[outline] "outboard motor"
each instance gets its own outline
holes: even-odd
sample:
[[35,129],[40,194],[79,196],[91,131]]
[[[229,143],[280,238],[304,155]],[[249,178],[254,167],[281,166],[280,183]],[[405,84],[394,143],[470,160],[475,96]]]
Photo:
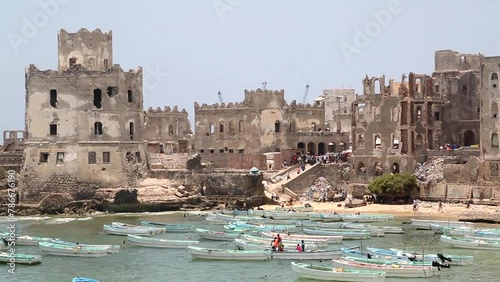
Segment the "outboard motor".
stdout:
[[437,267],[439,271],[440,269],[441,271],[441,267],[446,268],[450,268],[450,266],[448,265],[444,265],[436,261],[433,261],[432,264],[433,267]]
[[452,261],[451,257],[445,257],[443,254],[439,253],[438,252],[437,256],[441,261],[443,263],[446,261],[451,262],[452,262]]

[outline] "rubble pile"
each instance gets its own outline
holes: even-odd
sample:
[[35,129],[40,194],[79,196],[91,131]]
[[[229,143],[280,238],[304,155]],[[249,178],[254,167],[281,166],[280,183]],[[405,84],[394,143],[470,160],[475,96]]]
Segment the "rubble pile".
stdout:
[[424,183],[422,184],[428,185],[435,184],[444,181],[443,164],[443,159],[438,158],[436,159],[430,160],[422,164],[418,164],[415,170],[414,174],[419,182]]
[[332,186],[324,177],[320,177],[314,181],[313,185],[306,189],[302,196],[303,200],[325,201],[329,199],[332,199],[337,193],[337,189]]

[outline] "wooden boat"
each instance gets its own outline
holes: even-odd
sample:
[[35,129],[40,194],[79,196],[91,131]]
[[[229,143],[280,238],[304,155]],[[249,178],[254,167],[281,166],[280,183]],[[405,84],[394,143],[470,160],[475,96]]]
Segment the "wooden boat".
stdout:
[[335,229],[303,229],[303,233],[310,235],[341,236],[343,240],[363,240],[370,239],[371,237],[371,231],[366,231],[362,230],[358,231],[350,231]]
[[[265,250],[269,251],[273,249],[269,241],[264,243],[264,242],[249,241],[249,240],[237,238],[233,240],[235,245],[239,250]],[[289,252],[295,252],[297,244],[301,245],[299,244],[301,243],[295,243],[283,242],[284,246],[284,251]],[[317,251],[318,247],[314,244],[310,244],[306,246],[308,246],[308,250]]]
[[188,249],[193,258],[207,259],[224,260],[267,260],[271,259],[271,251],[251,250],[229,250],[209,248],[203,248],[195,246],[189,246]]
[[340,250],[322,250],[316,251],[308,250],[304,252],[290,251],[282,251],[284,252],[274,251],[272,253],[272,259],[276,259],[297,260],[321,260],[337,258],[340,254]]
[[199,241],[191,240],[174,240],[157,238],[147,237],[136,235],[128,235],[127,238],[128,242],[132,245],[137,246],[157,248],[186,248],[189,246],[195,245],[199,243]]
[[[284,234],[280,234],[283,240],[301,240],[310,241],[314,242],[318,240],[322,240],[320,241],[327,240],[329,244],[330,243],[341,243],[343,238],[342,236],[319,235],[312,235],[290,234],[286,234],[282,233]],[[269,232],[262,232],[261,235],[272,238],[276,237],[279,233]]]
[[16,264],[20,264],[31,265],[40,264],[42,259],[42,256],[38,255],[34,255],[15,253],[0,253],[0,262],[5,263],[10,263],[12,258]]
[[77,246],[95,249],[99,249],[105,251],[109,253],[118,253],[120,249],[120,245],[102,245],[82,244],[73,242],[69,242],[58,239],[53,239],[51,242],[58,244],[71,246],[74,247],[79,247]]
[[108,252],[98,249],[80,247],[76,247],[65,245],[57,244],[49,242],[40,242],[39,245],[40,250],[47,254],[51,255],[66,256],[89,257],[99,257],[106,256]]
[[139,228],[125,227],[114,225],[110,225],[104,224],[103,227],[105,233],[112,235],[126,236],[130,234],[137,235],[148,236],[152,236],[157,235],[157,231],[149,227],[139,226]]
[[392,264],[378,264],[359,262],[350,261],[340,258],[336,259],[332,259],[334,266],[339,267],[343,267],[352,269],[361,270],[382,271],[386,273],[386,277],[405,277],[409,278],[426,277],[431,277],[436,275],[440,275],[440,271],[436,267],[428,266],[408,266],[400,265],[396,263]]
[[492,237],[478,236],[468,235],[464,235],[464,238],[470,240],[481,240],[489,242],[490,241],[496,241],[500,242],[500,237]]
[[342,221],[347,222],[367,223],[370,222],[379,222],[384,221],[391,220],[395,219],[393,215],[383,214],[341,214]]
[[307,206],[309,207],[303,206],[286,206],[284,207],[277,207],[276,206],[275,211],[282,212],[292,211],[305,213],[314,211],[314,207],[312,206]]
[[90,278],[78,277],[76,277],[72,279],[72,282],[100,282],[100,281]]
[[366,257],[354,256],[343,256],[342,258],[349,261],[368,263],[379,264],[391,265],[394,264],[412,266],[432,266],[432,262],[431,260],[421,261],[401,260],[403,259],[398,260],[386,259],[379,257],[374,258],[374,257],[369,258],[365,256]]
[[17,236],[15,239],[15,244],[18,245],[28,245],[35,246],[39,244],[39,242],[50,242],[53,240],[60,240],[60,238],[37,237],[33,236],[29,236],[25,235],[27,236]]
[[205,229],[197,228],[195,231],[201,238],[209,240],[224,241],[231,241],[241,236],[241,234],[237,233],[228,232],[220,231],[214,231]]
[[461,227],[466,226],[472,228],[474,227],[474,223],[470,222],[451,221],[433,220],[432,220],[411,219],[411,225],[418,229],[428,230],[432,229],[430,224],[441,225],[439,226],[456,227]]
[[220,219],[217,214],[211,214],[205,217],[205,221],[209,224],[216,225],[224,225],[228,223],[229,221],[225,219]]
[[291,262],[292,271],[296,273],[300,278],[328,281],[337,281],[360,282],[378,282],[385,281],[386,273],[381,271],[373,271],[353,270],[341,268],[337,268],[313,265],[296,262]]
[[189,232],[193,231],[193,225],[187,224],[175,224],[161,223],[145,221],[141,221],[141,225],[144,226],[152,227],[165,228],[168,234],[169,233],[182,233]]
[[395,252],[398,254],[406,254],[406,257],[410,256],[415,257],[416,261],[426,260],[441,261],[442,263],[446,263],[450,265],[458,265],[462,266],[467,265],[472,265],[474,260],[474,256],[470,256],[448,255],[443,255],[444,258],[445,256],[446,261],[443,261],[441,257],[437,254],[429,253],[424,255],[424,256],[419,252],[408,251],[404,251],[399,249],[391,248],[390,250]]
[[[270,245],[272,239],[268,237],[262,237],[245,234],[241,236],[241,238],[250,242],[256,242]],[[324,240],[316,240],[312,241],[304,240],[304,242],[306,245],[314,247],[315,245],[318,249],[327,248],[328,246],[328,242],[325,238]],[[302,244],[301,240],[295,240],[287,239],[283,242],[288,245],[292,245],[296,246],[296,244]]]
[[134,225],[118,222],[112,222],[111,225],[112,227],[116,227],[128,229],[140,229],[152,231],[155,234],[153,235],[165,234],[167,231],[167,229],[163,227],[152,227],[146,226]]
[[232,222],[232,223],[224,225],[224,229],[229,232],[248,233],[259,234],[264,231],[281,232],[287,232],[287,233],[292,231],[295,229],[295,225],[290,225],[286,226],[282,225],[256,225],[248,224],[240,222]]
[[500,242],[494,241],[489,241],[472,239],[464,238],[455,238],[445,235],[441,235],[441,239],[440,237],[441,242],[447,243],[452,245],[453,247],[469,249],[482,250],[486,250],[499,251],[500,249]]
[[[402,227],[384,226],[379,226],[360,223],[341,222],[337,224],[340,226],[337,228],[342,228],[360,230],[368,230],[372,231],[372,235],[374,235],[378,234],[379,230],[381,230],[386,234],[404,234],[404,230]],[[324,228],[328,228],[324,226],[326,223],[322,224],[321,224],[317,227]]]

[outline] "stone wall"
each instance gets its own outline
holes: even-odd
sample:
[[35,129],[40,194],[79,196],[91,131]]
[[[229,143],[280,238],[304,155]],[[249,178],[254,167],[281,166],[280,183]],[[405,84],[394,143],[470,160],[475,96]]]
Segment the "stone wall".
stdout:
[[223,154],[217,153],[201,153],[203,163],[208,163],[215,168],[221,168],[244,169],[249,169],[253,167],[256,167],[261,170],[267,170],[267,163],[266,156],[260,154],[256,155],[252,154],[235,154],[227,153]]
[[[287,188],[299,195],[303,193],[307,188],[309,188],[320,175],[322,168],[322,163],[317,163],[305,171],[301,171],[299,176],[296,177],[287,182],[286,185],[283,185],[283,188]],[[293,171],[292,171],[291,173],[297,173]]]

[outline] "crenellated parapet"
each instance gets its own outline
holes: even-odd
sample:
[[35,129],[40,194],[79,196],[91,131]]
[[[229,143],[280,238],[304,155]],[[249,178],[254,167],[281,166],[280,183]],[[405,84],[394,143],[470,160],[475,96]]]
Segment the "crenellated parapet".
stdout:
[[223,104],[217,103],[209,105],[204,103],[200,106],[200,104],[196,102],[194,104],[195,111],[215,110],[226,109],[247,109],[250,107],[244,103],[240,102],[236,102],[222,103]]
[[244,90],[245,96],[248,95],[280,95],[284,97],[284,89],[276,90],[272,90],[264,89],[257,88],[259,89],[253,90],[246,89]]
[[30,64],[28,68],[25,69],[25,74],[31,77],[88,77],[101,77],[107,74],[111,75],[113,74],[122,73],[128,76],[133,76],[142,75],[142,66],[135,69],[129,69],[127,73],[123,70],[119,64],[116,64],[112,67],[104,71],[96,71],[88,70],[84,67],[80,65],[74,67],[67,70],[41,70],[33,64]]
[[188,114],[188,112],[184,108],[180,111],[179,112],[178,106],[174,106],[173,109],[168,106],[165,106],[163,110],[159,107],[158,107],[155,109],[152,108],[154,107],[150,107],[144,112],[147,114],[175,114],[183,116],[187,116]]

